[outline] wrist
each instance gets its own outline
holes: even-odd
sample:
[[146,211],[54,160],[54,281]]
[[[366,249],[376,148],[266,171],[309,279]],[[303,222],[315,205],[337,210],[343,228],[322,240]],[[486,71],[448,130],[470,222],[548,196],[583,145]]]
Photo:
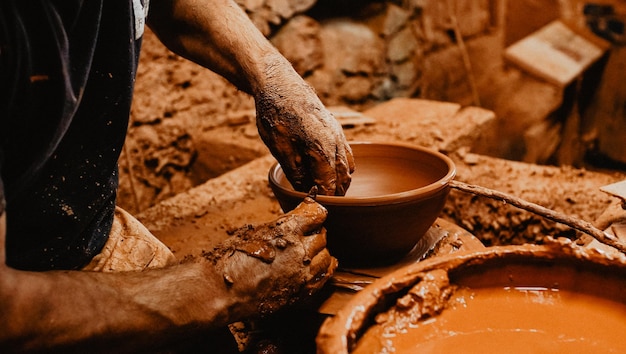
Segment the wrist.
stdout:
[[253,67],[245,70],[248,76],[248,82],[250,83],[251,93],[255,98],[268,93],[279,93],[297,84],[305,84],[304,80],[300,77],[292,66],[290,62],[277,52],[273,52],[265,54],[253,63],[249,64]]
[[200,279],[207,282],[206,286],[201,288],[202,293],[198,300],[204,308],[204,312],[212,314],[212,318],[211,323],[219,325],[217,327],[224,326],[254,315],[257,308],[255,298],[255,293],[247,288],[239,278],[239,274],[228,270],[228,263],[229,257],[226,255],[215,255],[211,253],[200,258],[198,262],[200,275]]

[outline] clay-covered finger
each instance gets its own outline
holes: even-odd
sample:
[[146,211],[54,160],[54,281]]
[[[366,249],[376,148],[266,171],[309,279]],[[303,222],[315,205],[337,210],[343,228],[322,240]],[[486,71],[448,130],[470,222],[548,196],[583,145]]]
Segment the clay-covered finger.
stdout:
[[309,157],[305,154],[308,152],[297,149],[297,146],[292,145],[293,141],[284,141],[284,143],[279,146],[275,145],[272,151],[279,162],[287,178],[295,190],[305,192],[315,185],[312,173],[311,175]]
[[257,114],[257,125],[260,136],[273,155],[278,161],[287,178],[296,191],[303,191],[309,188],[313,185],[312,180],[306,181],[307,173],[300,151],[296,151],[297,147],[291,139],[293,137],[290,131],[289,125],[282,121],[275,118],[277,113],[270,109],[263,114]]
[[331,278],[338,266],[338,262],[336,258],[330,255],[327,249],[325,249],[316,255],[312,260],[309,269],[309,271],[312,276],[305,287],[308,293],[312,293],[313,291],[318,290]]
[[350,147],[346,145],[346,148],[337,152],[336,157],[335,170],[336,168],[336,177],[335,188],[334,195],[341,196],[345,195],[350,185],[352,177],[351,176],[355,169],[355,164],[353,155]]
[[284,173],[287,178],[294,189],[298,191],[305,191],[311,188],[314,184],[310,176],[307,176],[306,169],[303,165],[301,160],[301,156],[297,152],[293,152],[292,154],[283,158],[279,158],[279,162]]
[[318,233],[316,233],[303,237],[302,238],[302,242],[305,252],[305,258],[311,260],[319,253],[323,251],[326,247],[326,228],[321,228]]
[[325,208],[310,197],[306,197],[298,206],[283,216],[285,222],[283,223],[284,227],[290,227],[294,229],[299,229],[303,235],[306,235],[319,230],[326,219],[328,212]]
[[312,147],[310,147],[306,157],[309,159],[310,172],[313,176],[313,182],[319,189],[319,193],[325,195],[335,195],[337,179],[337,172],[335,162],[335,149],[330,152],[324,150],[319,144],[316,144]]

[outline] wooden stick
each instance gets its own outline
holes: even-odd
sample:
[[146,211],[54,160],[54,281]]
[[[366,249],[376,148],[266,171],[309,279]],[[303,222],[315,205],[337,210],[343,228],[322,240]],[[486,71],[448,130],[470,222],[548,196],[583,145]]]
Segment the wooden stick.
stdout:
[[453,179],[450,183],[451,188],[457,189],[461,191],[497,200],[503,201],[514,206],[539,215],[556,222],[564,224],[572,228],[587,234],[591,236],[600,242],[615,248],[626,255],[626,246],[616,237],[596,228],[590,223],[586,221],[559,213],[555,211],[508,194],[494,190],[479,186],[467,184]]

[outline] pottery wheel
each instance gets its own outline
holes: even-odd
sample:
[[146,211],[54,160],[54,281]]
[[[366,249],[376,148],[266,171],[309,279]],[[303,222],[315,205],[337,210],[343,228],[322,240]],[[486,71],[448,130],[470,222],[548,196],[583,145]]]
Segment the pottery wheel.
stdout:
[[357,292],[377,279],[391,273],[396,270],[419,261],[437,256],[441,256],[460,251],[468,251],[480,249],[485,247],[480,240],[463,228],[445,219],[438,218],[429,229],[411,252],[399,261],[393,264],[381,267],[361,268],[341,268],[341,260],[339,260],[340,266],[331,280],[330,285],[333,289],[332,293],[319,309],[319,313],[333,315]]

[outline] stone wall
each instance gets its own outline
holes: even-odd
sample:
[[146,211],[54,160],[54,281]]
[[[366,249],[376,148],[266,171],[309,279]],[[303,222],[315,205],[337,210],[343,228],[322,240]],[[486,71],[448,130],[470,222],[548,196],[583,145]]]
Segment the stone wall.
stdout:
[[[273,42],[316,89],[328,105],[347,105],[360,110],[395,97],[414,97],[481,106],[494,111],[500,120],[500,126],[489,140],[483,141],[478,152],[494,156],[535,163],[624,169],[626,165],[625,130],[626,126],[624,78],[626,3],[621,0],[412,0],[366,1],[348,0],[286,1],[259,0],[267,5],[298,3],[299,13],[294,5],[279,13],[290,14],[264,27]],[[607,56],[586,73],[581,89],[557,87],[503,61],[502,51],[505,47],[537,30],[557,18],[583,31],[592,30],[597,38],[604,38],[610,47]],[[258,19],[260,12],[248,10],[252,17]]]
[[291,61],[298,72],[314,86],[326,104],[333,105],[345,104],[355,108],[364,108],[394,97],[417,97],[466,103],[473,103],[472,73],[466,41],[471,41],[491,34],[497,22],[497,0],[456,0],[438,1],[416,0],[394,1],[274,1],[239,1],[252,19],[282,53]]

